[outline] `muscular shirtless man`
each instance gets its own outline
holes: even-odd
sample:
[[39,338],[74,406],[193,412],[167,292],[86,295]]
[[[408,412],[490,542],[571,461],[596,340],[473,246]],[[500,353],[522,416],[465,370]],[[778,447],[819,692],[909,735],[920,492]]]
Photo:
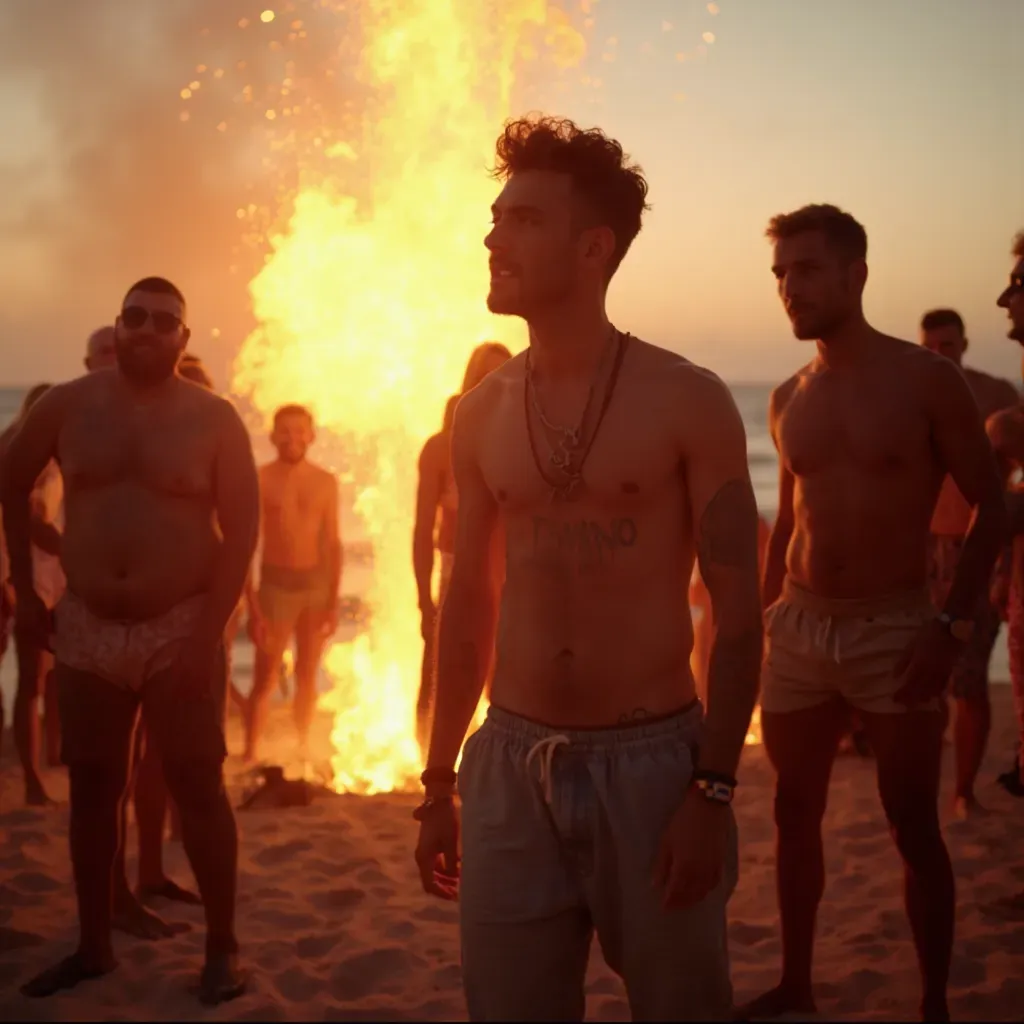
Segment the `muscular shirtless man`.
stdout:
[[[505,184],[492,209],[490,310],[527,319],[531,344],[462,399],[456,412],[452,448],[459,503],[454,565],[439,633],[438,701],[426,770],[416,857],[426,891],[454,898],[459,839],[454,766],[479,699],[494,642],[497,608],[488,553],[498,523],[506,529],[506,569],[488,721],[467,743],[457,779],[462,812],[460,904],[464,988],[471,1020],[583,1020],[587,957],[595,929],[606,960],[624,979],[634,1020],[724,1020],[731,1008],[725,909],[737,877],[736,834],[729,801],[756,694],[762,642],[757,567],[757,515],[740,416],[722,381],[678,355],[631,337],[610,325],[604,308],[608,282],[640,229],[648,186],[616,141],[562,119],[509,122],[497,143],[497,172]],[[689,666],[692,636],[686,589],[696,551],[712,596],[717,626],[706,723]]]
[[[1014,796],[1024,797],[1024,535],[1024,488],[1018,482],[1009,498],[1013,545],[1007,614],[1010,669],[1019,733],[1018,754],[1013,768],[999,776],[999,783]],[[1018,403],[1014,407],[994,414],[987,423],[988,432],[1006,480],[1016,470],[1024,468],[1024,405]],[[1013,266],[1008,285],[998,298],[998,305],[1006,310],[1010,323],[1008,337],[1024,347],[1024,230],[1015,237],[1012,250]]]
[[[181,811],[185,847],[205,905],[208,931],[200,997],[211,1004],[238,995],[243,988],[234,929],[237,846],[235,822],[223,783],[224,737],[211,691],[223,658],[223,628],[238,599],[256,543],[259,509],[258,482],[247,432],[231,404],[176,376],[175,367],[188,338],[182,294],[166,280],[151,277],[129,288],[117,321],[117,372],[93,373],[52,389],[38,401],[14,438],[3,468],[2,500],[20,623],[53,646],[63,731],[62,754],[70,775],[70,843],[81,930],[78,950],[25,985],[25,995],[45,996],[112,971],[116,965],[111,942],[112,872],[118,845],[119,808],[127,785],[132,735],[141,706],[148,734],[160,750],[167,784]],[[29,493],[40,471],[52,457],[60,462],[66,489],[66,519],[62,552],[69,588],[53,617],[33,588],[29,540]]]
[[[906,904],[924,982],[923,1019],[947,1019],[946,990],[954,926],[954,878],[940,828],[937,804],[945,713],[944,690],[1003,541],[1006,516],[999,481],[976,401],[953,362],[872,329],[861,313],[868,241],[860,223],[834,206],[816,205],[773,218],[767,232],[774,245],[773,274],[797,339],[816,341],[817,351],[811,362],[772,393],[769,425],[780,456],[780,508],[770,539],[764,584],[766,651],[761,694],[763,741],[777,774],[775,806],[778,885],[783,946],[782,984],[744,1009],[745,1019],[814,1010],[811,968],[816,911],[825,886],[821,828],[832,765],[851,707],[859,713],[876,757],[880,796],[905,868]],[[929,526],[943,479],[948,472],[974,513],[943,610],[937,615],[926,588]]]
[[316,678],[324,645],[337,628],[343,553],[339,531],[338,484],[335,475],[307,460],[306,454],[315,437],[312,415],[303,406],[289,405],[276,410],[271,438],[279,457],[259,470],[262,511],[262,562],[257,603],[263,623],[264,640],[254,675],[253,689],[248,702],[245,759],[254,762],[265,723],[269,695],[278,674],[284,653],[294,635],[296,645],[294,715],[303,758],[308,755],[308,737],[316,705]]
[[[985,752],[991,721],[988,687],[989,662],[1000,627],[1000,616],[987,587],[981,594],[973,616],[975,628],[954,668],[950,682],[951,693],[955,700],[954,744],[956,763],[954,812],[963,819],[980,809],[974,794],[974,784]],[[925,313],[920,323],[920,344],[960,365],[984,419],[1001,409],[1015,406],[1020,401],[1017,390],[1009,382],[963,365],[963,356],[968,344],[962,319],[955,310],[937,309]],[[943,482],[931,524],[930,553],[930,579],[932,600],[936,607],[944,607],[971,520],[972,510],[948,475]]]

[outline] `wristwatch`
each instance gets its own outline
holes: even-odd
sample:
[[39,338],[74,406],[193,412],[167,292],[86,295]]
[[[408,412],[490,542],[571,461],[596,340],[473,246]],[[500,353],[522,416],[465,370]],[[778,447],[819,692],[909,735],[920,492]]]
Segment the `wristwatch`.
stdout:
[[946,612],[941,612],[937,617],[939,622],[954,640],[964,643],[969,642],[974,634],[975,624],[971,619],[955,619]]
[[729,806],[732,802],[737,784],[734,778],[714,772],[698,770],[694,772],[691,785],[696,789],[707,799],[711,802]]

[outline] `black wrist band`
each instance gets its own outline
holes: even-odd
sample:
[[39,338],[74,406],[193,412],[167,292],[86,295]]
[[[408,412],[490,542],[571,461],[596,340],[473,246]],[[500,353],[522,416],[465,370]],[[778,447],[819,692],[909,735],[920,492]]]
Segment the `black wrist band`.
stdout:
[[738,784],[735,778],[726,774],[708,770],[699,769],[695,769],[692,778],[694,782],[722,783],[731,788],[735,789]]
[[422,773],[420,777],[421,784],[425,787],[436,784],[441,785],[449,785],[454,786],[457,781],[457,774],[454,769],[445,767],[436,767],[427,767]]

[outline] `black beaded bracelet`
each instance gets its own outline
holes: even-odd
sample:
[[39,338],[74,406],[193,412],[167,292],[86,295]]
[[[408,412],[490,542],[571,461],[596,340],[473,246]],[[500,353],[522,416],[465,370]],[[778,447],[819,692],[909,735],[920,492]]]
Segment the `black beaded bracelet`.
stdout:
[[449,785],[454,786],[457,781],[457,774],[454,769],[445,767],[435,766],[433,767],[427,767],[422,773],[420,777],[421,784],[425,787],[432,785]]

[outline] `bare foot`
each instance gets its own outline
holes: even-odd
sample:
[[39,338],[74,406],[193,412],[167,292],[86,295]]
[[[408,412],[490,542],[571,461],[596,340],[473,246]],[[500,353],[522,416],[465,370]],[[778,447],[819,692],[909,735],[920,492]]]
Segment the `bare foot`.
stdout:
[[964,821],[988,817],[992,813],[977,801],[975,797],[956,796],[953,802],[953,816],[960,821]]
[[153,940],[169,938],[190,930],[191,926],[183,922],[170,923],[145,908],[132,896],[129,903],[126,899],[120,906],[115,908],[112,921],[113,928],[138,938]]
[[247,983],[247,974],[239,968],[237,954],[208,955],[203,968],[200,981],[200,1001],[206,1006],[215,1006],[241,996],[245,991]]
[[31,998],[44,998],[75,987],[81,982],[101,977],[111,972],[118,966],[112,954],[95,959],[86,957],[79,951],[48,968],[21,987],[21,994]]
[[199,895],[183,888],[173,881],[165,877],[161,882],[154,884],[140,884],[137,890],[137,895],[140,902],[146,903],[151,900],[160,898],[192,905],[202,905],[202,900]]
[[811,991],[799,993],[780,985],[735,1011],[733,1019],[737,1021],[750,1021],[776,1018],[785,1014],[796,1013],[812,1014],[818,1012]]

